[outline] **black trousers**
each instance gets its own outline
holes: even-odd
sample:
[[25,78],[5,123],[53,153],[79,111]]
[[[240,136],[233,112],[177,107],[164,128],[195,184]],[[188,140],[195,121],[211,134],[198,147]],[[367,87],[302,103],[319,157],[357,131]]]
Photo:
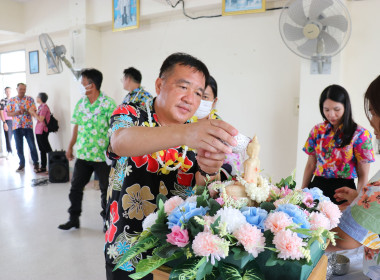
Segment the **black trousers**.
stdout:
[[341,187],[346,186],[352,189],[356,189],[356,186],[354,180],[354,179],[331,178],[326,178],[318,176],[315,176],[313,180],[310,184],[308,188],[318,187],[322,190],[324,195],[330,198],[333,203],[338,204],[338,205],[343,203],[347,201],[345,200],[346,201],[337,202],[334,197],[335,191],[337,189]]
[[6,148],[8,153],[12,153],[11,141],[12,137],[12,120],[6,120],[7,125],[8,127],[8,131],[4,131],[6,143]]
[[36,136],[38,147],[40,151],[41,167],[42,168],[46,168],[47,164],[47,153],[51,152],[52,150],[48,138],[49,133],[48,132],[44,132],[41,134],[36,134]]
[[[132,271],[130,272],[119,269],[113,272],[114,266],[108,263],[106,263],[106,279],[109,280],[124,280],[133,279],[128,276],[136,271]],[[140,279],[145,280],[153,280],[153,276],[152,274],[148,274],[148,275]]]
[[78,219],[81,214],[82,210],[82,206],[83,192],[85,185],[90,181],[93,171],[97,175],[99,179],[99,183],[101,194],[101,204],[102,210],[100,214],[105,221],[106,195],[108,186],[108,182],[110,170],[110,166],[107,165],[106,162],[96,162],[77,159],[75,163],[69,196],[69,198],[71,205],[68,211],[70,215],[70,220]]

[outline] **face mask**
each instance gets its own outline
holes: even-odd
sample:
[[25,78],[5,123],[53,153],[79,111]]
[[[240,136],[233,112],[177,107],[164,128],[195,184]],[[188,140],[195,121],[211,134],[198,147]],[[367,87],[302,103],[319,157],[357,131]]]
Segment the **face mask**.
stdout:
[[90,84],[86,86],[83,86],[80,82],[79,87],[79,91],[81,95],[85,95],[87,91],[87,87],[91,85]]
[[194,116],[195,116],[199,119],[202,119],[209,115],[212,109],[213,105],[213,101],[209,101],[201,100],[200,106],[199,107],[195,113]]

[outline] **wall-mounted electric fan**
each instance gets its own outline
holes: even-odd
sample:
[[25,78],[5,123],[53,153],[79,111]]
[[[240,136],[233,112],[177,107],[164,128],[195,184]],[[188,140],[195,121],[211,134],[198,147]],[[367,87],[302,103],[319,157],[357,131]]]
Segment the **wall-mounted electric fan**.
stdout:
[[81,71],[79,70],[75,70],[72,65],[67,59],[65,56],[66,52],[66,49],[64,45],[59,46],[55,46],[55,45],[49,35],[45,33],[42,33],[39,37],[40,44],[42,49],[45,54],[47,59],[48,67],[53,73],[61,73],[63,69],[61,61],[63,61],[66,65],[71,71],[74,75],[76,79],[79,79]]
[[282,11],[280,18],[280,33],[283,40],[287,47],[294,53],[303,58],[310,59],[314,62],[318,63],[318,68],[321,74],[323,63],[328,60],[333,56],[337,54],[344,48],[348,41],[351,33],[351,20],[346,6],[339,0],[292,0],[287,2]]

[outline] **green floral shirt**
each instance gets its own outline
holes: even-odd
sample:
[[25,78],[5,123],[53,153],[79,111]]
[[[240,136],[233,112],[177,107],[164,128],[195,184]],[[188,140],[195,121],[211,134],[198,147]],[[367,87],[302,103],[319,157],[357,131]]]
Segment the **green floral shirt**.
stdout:
[[82,97],[75,106],[74,112],[71,123],[78,125],[78,134],[76,144],[77,152],[77,158],[88,161],[103,162],[105,161],[105,152],[109,142],[107,135],[110,123],[110,119],[115,108],[116,108],[116,104],[114,100],[101,92],[98,98],[92,105],[86,96]]

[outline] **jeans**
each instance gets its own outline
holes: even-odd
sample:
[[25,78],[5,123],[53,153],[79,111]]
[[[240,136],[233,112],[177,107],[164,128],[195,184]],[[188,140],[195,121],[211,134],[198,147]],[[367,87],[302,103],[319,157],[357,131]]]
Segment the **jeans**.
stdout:
[[52,150],[48,138],[48,132],[44,132],[41,134],[36,134],[36,136],[38,147],[40,151],[41,167],[42,168],[46,168],[47,162],[47,153],[51,152]]
[[101,204],[102,210],[100,214],[105,221],[106,196],[107,192],[109,175],[110,171],[110,166],[107,165],[106,162],[96,162],[77,159],[75,163],[69,196],[69,198],[71,205],[68,211],[70,215],[70,220],[74,220],[78,219],[81,214],[82,208],[83,191],[85,186],[90,180],[93,172],[98,176],[99,180],[99,185],[101,193]]
[[38,165],[38,156],[34,138],[33,128],[19,128],[13,131],[13,132],[15,140],[17,152],[20,161],[19,165],[21,166],[25,166],[25,160],[23,146],[23,138],[25,137],[27,141],[31,153],[31,157],[34,165]]

